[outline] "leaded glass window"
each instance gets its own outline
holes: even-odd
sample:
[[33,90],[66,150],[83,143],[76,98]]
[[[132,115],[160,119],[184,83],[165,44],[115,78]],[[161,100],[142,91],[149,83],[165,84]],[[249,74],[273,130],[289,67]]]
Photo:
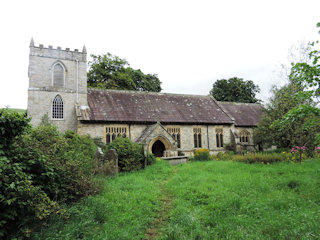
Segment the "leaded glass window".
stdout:
[[52,119],[63,119],[63,101],[62,99],[58,94],[53,101],[52,106]]

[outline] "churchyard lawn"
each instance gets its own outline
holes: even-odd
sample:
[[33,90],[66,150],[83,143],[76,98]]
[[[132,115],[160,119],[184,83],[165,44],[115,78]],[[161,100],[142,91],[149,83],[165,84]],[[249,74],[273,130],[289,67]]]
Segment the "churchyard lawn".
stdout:
[[122,173],[114,177],[107,177],[99,179],[103,187],[102,194],[89,197],[74,205],[67,207],[69,218],[57,217],[51,218],[47,223],[49,227],[42,227],[32,234],[32,239],[130,239],[264,239],[320,239],[320,160],[305,160],[302,164],[292,162],[269,164],[249,164],[227,161],[192,162],[187,164],[171,167],[167,162],[160,161],[144,170],[131,173]]

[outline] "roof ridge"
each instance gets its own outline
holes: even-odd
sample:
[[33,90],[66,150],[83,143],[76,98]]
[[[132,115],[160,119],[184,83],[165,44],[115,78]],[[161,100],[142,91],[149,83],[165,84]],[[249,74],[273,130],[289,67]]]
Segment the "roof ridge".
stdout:
[[228,104],[243,105],[257,105],[261,106],[263,104],[259,103],[248,103],[238,102],[234,102],[220,101],[216,101],[219,103],[224,104]]
[[144,91],[128,90],[124,90],[108,89],[90,88],[88,88],[88,90],[92,90],[104,92],[120,92],[125,93],[142,94],[159,95],[177,96],[181,96],[198,97],[209,98],[212,96],[210,95],[204,95],[192,94],[174,93],[156,92]]

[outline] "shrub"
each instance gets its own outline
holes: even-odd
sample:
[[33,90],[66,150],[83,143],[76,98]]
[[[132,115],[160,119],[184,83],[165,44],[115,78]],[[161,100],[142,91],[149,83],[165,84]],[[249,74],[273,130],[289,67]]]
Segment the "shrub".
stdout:
[[35,185],[40,186],[50,198],[62,202],[69,202],[74,201],[84,196],[95,193],[97,190],[93,182],[94,166],[94,159],[96,151],[96,147],[93,140],[86,136],[80,136],[71,132],[66,132],[62,137],[55,127],[51,126],[41,126],[31,130],[18,141],[15,147],[15,151],[11,157],[17,162],[23,163],[26,171]]
[[194,151],[194,155],[192,159],[192,160],[197,161],[206,161],[211,159],[209,151],[209,149],[198,149]]
[[147,165],[151,165],[155,163],[156,161],[156,157],[151,153],[147,151],[147,154],[146,159]]
[[0,190],[0,238],[9,238],[10,232],[20,229],[26,229],[26,238],[30,231],[27,226],[36,220],[42,220],[52,213],[63,212],[59,207],[58,202],[68,202],[76,200],[79,198],[96,192],[96,186],[93,181],[94,163],[96,148],[93,140],[87,136],[80,136],[72,132],[67,132],[64,136],[60,135],[56,128],[50,125],[43,126],[33,129],[29,126],[29,120],[18,113],[1,110],[0,115]]
[[249,163],[251,164],[254,163],[262,163],[266,164],[270,163],[286,161],[290,161],[294,159],[290,153],[280,153],[282,154],[275,153],[271,154],[257,153],[249,153],[245,155],[234,155],[232,158],[233,161]]
[[144,165],[144,156],[142,146],[138,144],[133,142],[128,138],[116,138],[115,140],[110,143],[107,147],[108,151],[110,149],[115,149],[118,155],[118,163],[120,171],[129,172],[133,170],[137,170],[141,169]]
[[213,160],[231,160],[234,154],[234,152],[233,151],[230,151],[226,152],[220,152],[216,155],[213,154],[211,157]]
[[19,230],[23,230],[30,219],[39,220],[44,219],[52,213],[58,211],[59,207],[55,202],[49,199],[47,195],[43,192],[39,186],[34,186],[27,175],[23,170],[23,165],[17,163],[13,163],[5,157],[0,157],[0,234],[0,239],[5,238],[12,232],[17,231],[17,226],[20,226]]
[[20,114],[14,111],[11,111],[7,109],[0,109],[0,150],[3,149],[8,149],[13,141],[25,131],[29,126],[30,119],[24,118],[24,114]]

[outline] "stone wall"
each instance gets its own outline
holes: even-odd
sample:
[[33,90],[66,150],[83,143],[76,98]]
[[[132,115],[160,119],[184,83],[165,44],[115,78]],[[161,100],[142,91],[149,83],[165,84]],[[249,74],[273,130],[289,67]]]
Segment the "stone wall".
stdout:
[[[231,143],[232,138],[230,128],[231,130],[232,126],[226,125],[162,125],[166,130],[169,126],[170,127],[180,128],[181,136],[181,148],[177,150],[179,150],[187,156],[192,155],[195,149],[194,146],[193,132],[193,128],[201,128],[202,136],[202,148],[206,148],[210,149],[210,154],[216,153],[226,150],[223,148],[218,148],[216,142],[216,129],[223,129],[223,140],[224,146]],[[78,134],[88,134],[94,137],[98,137],[106,141],[105,132],[106,127],[127,127],[130,131],[129,135],[131,140],[134,141],[141,135],[148,125],[144,124],[103,124],[83,123],[79,123],[78,128]]]
[[247,131],[249,134],[249,139],[248,143],[241,143],[239,138],[237,138],[235,139],[236,149],[237,152],[241,152],[242,150],[255,151],[256,149],[256,147],[254,143],[254,138],[253,131],[254,133],[254,128],[250,127],[235,127],[235,132],[237,133],[238,137],[242,130],[243,131]]

